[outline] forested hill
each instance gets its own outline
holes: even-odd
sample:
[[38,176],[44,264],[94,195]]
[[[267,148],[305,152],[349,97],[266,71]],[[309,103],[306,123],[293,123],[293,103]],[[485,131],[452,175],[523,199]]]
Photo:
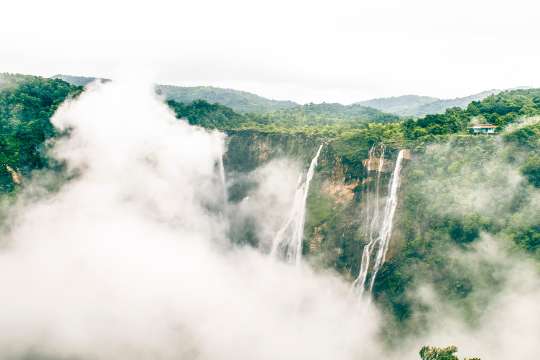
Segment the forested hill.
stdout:
[[499,93],[501,90],[490,90],[464,97],[450,99],[441,99],[433,97],[413,95],[407,95],[395,97],[382,98],[378,98],[360,102],[358,104],[375,108],[382,111],[402,116],[413,116],[417,117],[429,114],[434,114],[443,113],[446,109],[454,107],[464,108],[474,101],[479,101],[491,95]]
[[[10,168],[24,178],[30,175],[32,171],[50,166],[46,150],[47,140],[58,135],[49,120],[56,109],[67,97],[76,95],[83,91],[82,86],[76,86],[57,78],[49,79],[35,76],[0,74],[0,192],[10,192],[15,186]],[[224,130],[247,129],[264,132],[309,133],[317,132],[319,135],[332,136],[342,128],[355,128],[371,122],[386,122],[399,120],[396,116],[384,114],[376,110],[358,106],[349,107],[337,104],[327,104],[296,106],[291,109],[263,114],[243,114],[223,105],[209,103],[203,100],[198,100],[187,104],[169,100],[168,104],[176,113],[178,117],[186,118],[192,124]],[[93,79],[79,79],[77,83],[84,84]]]
[[483,92],[463,97],[456,98],[452,99],[440,99],[430,103],[424,104],[415,109],[412,115],[419,116],[423,116],[428,114],[432,114],[443,113],[446,109],[456,107],[462,108],[466,108],[471,102],[476,101],[480,101],[491,95],[497,94],[501,90],[489,90]]
[[49,165],[46,154],[46,140],[56,135],[56,131],[50,122],[50,118],[58,107],[67,97],[76,95],[82,91],[82,87],[75,86],[58,79],[48,79],[32,76],[5,74],[0,74],[0,193],[13,189],[14,183],[9,168],[23,176],[28,175],[33,171]]
[[291,101],[285,101],[268,99],[255,94],[243,91],[207,86],[186,87],[167,85],[156,85],[156,91],[162,94],[168,99],[183,103],[190,103],[196,100],[204,100],[210,103],[217,103],[229,107],[238,112],[245,113],[263,113],[272,112],[278,110],[292,108],[299,105]]
[[307,125],[334,124],[341,121],[358,122],[388,122],[397,121],[399,117],[391,114],[385,113],[373,108],[356,104],[350,105],[344,105],[337,103],[322,103],[318,104],[311,103],[275,112],[273,117],[283,119],[299,117],[305,117]]
[[[265,113],[294,107],[299,105],[297,103],[290,101],[273,100],[251,93],[238,90],[221,88],[209,86],[200,86],[188,87],[168,85],[157,85],[156,90],[158,94],[162,94],[167,100],[173,100],[180,103],[188,104],[198,100],[203,100],[209,103],[215,103],[223,105],[241,113]],[[53,78],[61,79],[73,85],[80,86],[85,86],[97,78],[93,77],[88,77],[57,74]],[[109,79],[101,79],[106,81]]]
[[[225,167],[231,169],[232,162],[255,169],[270,158],[270,153],[293,158],[299,155],[307,164],[315,148],[325,141],[325,145],[307,203],[305,232],[306,258],[321,267],[334,269],[348,279],[356,277],[359,270],[359,255],[367,242],[360,228],[358,208],[363,200],[362,188],[370,176],[363,162],[374,144],[383,144],[390,162],[400,148],[411,148],[412,159],[403,170],[400,202],[394,226],[395,237],[387,260],[381,269],[373,290],[374,301],[388,314],[384,335],[390,343],[424,328],[428,322],[421,316],[426,305],[412,294],[418,283],[433,283],[436,295],[451,302],[472,322],[482,314],[479,310],[492,300],[490,296],[496,288],[492,264],[463,264],[449,259],[448,254],[456,249],[470,249],[471,244],[480,241],[483,233],[501,237],[516,251],[540,261],[540,226],[535,203],[540,185],[540,120],[540,89],[502,92],[471,103],[465,109],[453,108],[417,119],[403,119],[361,106],[345,106],[337,104],[310,104],[264,114],[239,113],[223,105],[200,100],[189,103],[167,102],[176,115],[196,125],[224,130],[229,136]],[[0,201],[13,199],[31,176],[45,182],[52,178],[55,186],[65,181],[61,164],[52,163],[47,154],[48,140],[59,135],[50,122],[50,117],[65,99],[79,94],[83,89],[60,80],[18,75],[0,75]],[[474,122],[496,124],[499,136],[472,136],[467,129]],[[252,186],[250,176],[244,171],[231,184],[230,199],[242,199],[242,178],[246,189]],[[252,228],[247,218],[242,234],[233,233],[239,244],[257,244],[249,241]],[[476,208],[475,188],[488,195],[487,208]],[[0,206],[0,223],[6,218],[2,213],[5,207]],[[519,185],[511,185],[518,171]],[[462,213],[463,204],[471,208]],[[48,169],[47,176],[39,169]],[[460,212],[447,211],[460,208]]]
[[24,84],[28,85],[32,83],[37,84],[34,82],[42,78],[29,75],[16,74],[6,73],[0,73],[0,91],[2,91],[10,89],[14,89],[20,85]]
[[529,89],[525,90],[517,90],[505,91],[488,97],[480,101],[474,101],[469,104],[466,109],[454,108],[447,109],[443,114],[431,114],[416,120],[406,120],[403,125],[405,137],[409,139],[416,139],[428,136],[433,136],[457,133],[466,133],[469,125],[473,123],[481,123],[485,122],[495,125],[501,130],[506,126],[524,117],[540,115],[540,89]]
[[361,142],[363,149],[370,144],[380,142],[399,147],[413,147],[432,142],[443,141],[452,134],[468,135],[470,126],[474,123],[489,123],[497,126],[499,133],[508,125],[524,117],[540,115],[540,89],[506,91],[488,97],[481,101],[473,101],[465,109],[451,108],[440,114],[432,114],[416,119],[401,120],[394,116],[363,107],[345,106],[337,104],[312,104],[262,115],[240,114],[224,106],[200,101],[189,104],[184,104],[169,100],[169,104],[176,112],[178,117],[186,117],[193,124],[225,130],[246,129],[267,133],[299,133],[331,139],[342,143],[345,154],[350,154],[352,160],[356,155]]
[[399,117],[370,108],[362,106],[346,106],[339,104],[314,104],[300,105],[290,109],[261,114],[247,113],[239,113],[226,106],[217,103],[211,104],[203,100],[197,100],[191,103],[183,103],[168,99],[167,104],[176,112],[177,117],[187,119],[191,124],[223,130],[251,129],[263,132],[275,132],[286,133],[297,132],[325,134],[330,136],[348,128],[349,129],[363,127],[370,123],[389,123],[398,121]]
[[[468,96],[451,99],[441,99],[429,96],[407,95],[384,98],[377,98],[359,102],[349,105],[345,105],[334,103],[328,103],[300,105],[292,101],[270,99],[245,91],[208,86],[195,86],[189,87],[169,85],[156,85],[156,92],[163,95],[167,100],[172,100],[179,103],[189,104],[198,100],[203,100],[211,104],[218,104],[226,106],[239,113],[263,114],[280,113],[281,117],[294,117],[298,118],[298,114],[303,113],[309,118],[308,123],[313,124],[312,120],[315,115],[321,115],[333,117],[337,115],[341,118],[350,118],[354,117],[384,122],[395,120],[389,114],[408,117],[420,117],[430,114],[437,114],[442,113],[447,109],[455,107],[464,108],[474,101],[479,101],[491,95],[499,93],[501,90],[490,90]],[[58,74],[51,78],[60,79],[77,86],[85,86],[97,78],[93,77],[77,76]],[[99,78],[105,81],[110,80]]]
[[[61,74],[57,74],[52,77],[52,79],[59,79],[76,86],[83,86],[83,87],[87,85],[98,78],[93,77],[77,76],[67,75]],[[99,78],[99,80],[106,81],[110,81],[110,79]]]
[[374,108],[385,112],[402,115],[412,115],[416,109],[424,105],[439,101],[441,100],[435,97],[412,95],[402,95],[393,97],[377,98],[358,102],[357,104]]
[[[187,104],[169,100],[168,104],[176,113],[178,117],[187,118],[192,124],[229,131],[236,130],[247,130],[265,133],[298,134],[320,137],[334,142],[339,156],[355,170],[358,160],[373,143],[385,143],[392,146],[413,148],[428,143],[442,141],[452,134],[468,134],[468,128],[472,122],[486,122],[494,124],[501,129],[521,118],[540,114],[540,89],[506,91],[471,103],[466,109],[452,108],[442,114],[428,115],[422,118],[403,121],[393,115],[385,114],[373,109],[356,105],[346,106],[338,104],[309,104],[263,114],[243,114],[223,105],[210,103],[200,100]],[[46,139],[55,135],[54,129],[48,120],[59,104],[66,98],[82,91],[82,87],[69,84],[61,80],[19,75],[2,75],[0,79],[0,151],[1,175],[5,184],[11,184],[4,165],[11,166],[24,174],[46,165],[44,148]],[[530,129],[525,127],[520,134],[535,139],[537,128]],[[533,164],[529,172],[533,177],[535,172]]]

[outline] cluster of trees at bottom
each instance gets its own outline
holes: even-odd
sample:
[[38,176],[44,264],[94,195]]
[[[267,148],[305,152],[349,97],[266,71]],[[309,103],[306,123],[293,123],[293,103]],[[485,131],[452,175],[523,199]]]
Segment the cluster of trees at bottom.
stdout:
[[[441,348],[428,346],[425,346],[421,349],[419,354],[422,360],[460,360],[455,354],[458,350],[456,346],[450,346],[445,348]],[[480,360],[480,358],[466,358],[463,360]]]

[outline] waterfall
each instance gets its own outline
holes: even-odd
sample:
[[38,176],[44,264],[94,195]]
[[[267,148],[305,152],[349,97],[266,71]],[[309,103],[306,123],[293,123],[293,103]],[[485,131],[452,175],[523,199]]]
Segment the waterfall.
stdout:
[[314,175],[315,170],[323,145],[321,144],[311,162],[304,181],[302,183],[302,177],[299,178],[293,201],[292,207],[288,217],[277,233],[273,240],[271,252],[271,256],[282,256],[288,262],[293,263],[298,266],[301,261],[305,219],[306,205],[311,181]]
[[[388,185],[388,192],[384,208],[381,215],[381,210],[379,204],[379,196],[380,178],[384,162],[384,148],[381,148],[377,171],[378,171],[375,187],[375,204],[369,204],[369,188],[366,203],[366,207],[367,219],[365,224],[366,228],[365,234],[368,241],[363,250],[359,274],[352,286],[362,296],[366,289],[366,285],[368,278],[368,272],[373,255],[375,257],[371,271],[371,275],[367,289],[370,293],[372,291],[378,271],[384,262],[386,257],[392,232],[393,221],[397,205],[397,200],[404,150],[400,150],[396,159],[395,166]],[[374,157],[374,147],[370,151],[368,161],[368,171]]]
[[377,168],[377,176],[375,186],[375,197],[374,204],[371,204],[371,197],[372,197],[368,182],[366,186],[365,191],[366,204],[365,208],[366,217],[364,229],[365,238],[368,240],[368,244],[364,246],[362,254],[360,271],[358,276],[352,285],[353,289],[359,289],[361,297],[363,295],[373,249],[378,241],[376,237],[379,223],[380,211],[380,189],[381,175],[384,165],[385,148],[381,145],[379,149],[380,154],[378,158],[375,155],[378,148],[375,144],[369,151],[368,158],[366,165],[368,172],[371,170],[375,159],[378,159]]
[[223,155],[219,157],[217,162],[219,178],[221,184],[220,184],[222,188],[223,204],[223,205],[225,209],[228,201],[228,194],[226,182],[225,167],[224,169]]

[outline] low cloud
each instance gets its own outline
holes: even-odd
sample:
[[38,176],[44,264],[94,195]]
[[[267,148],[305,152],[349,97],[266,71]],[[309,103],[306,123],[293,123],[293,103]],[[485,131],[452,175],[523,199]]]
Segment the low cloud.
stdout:
[[[0,354],[2,358],[21,358],[29,355],[84,359],[232,359],[357,359],[375,352],[376,313],[363,318],[357,300],[349,296],[348,285],[332,275],[315,274],[308,268],[297,269],[278,262],[255,250],[225,247],[227,224],[214,200],[220,198],[215,164],[223,154],[223,134],[209,132],[175,119],[167,107],[154,98],[150,87],[142,87],[130,82],[116,82],[92,86],[76,100],[64,104],[52,118],[54,125],[71,133],[54,144],[53,153],[56,159],[67,162],[67,171],[75,177],[57,191],[33,201],[23,201],[12,209],[13,219],[3,235],[4,247],[0,254],[0,279],[3,295],[0,301]],[[286,186],[275,188],[276,171],[289,168],[278,164],[259,170],[263,180],[253,198],[259,202],[252,207],[261,215],[263,203],[273,197],[277,210],[281,208],[293,172],[285,171]]]

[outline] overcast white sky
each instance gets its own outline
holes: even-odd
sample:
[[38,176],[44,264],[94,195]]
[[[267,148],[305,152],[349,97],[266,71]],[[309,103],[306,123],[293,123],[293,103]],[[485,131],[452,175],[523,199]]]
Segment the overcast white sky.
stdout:
[[448,1],[426,0],[363,0],[349,1],[215,0],[170,1],[54,0],[43,1],[5,0],[0,7],[0,72],[17,72],[49,76],[58,73],[110,77],[122,67],[143,66],[154,74],[158,82],[181,85],[211,85],[248,90],[267,97],[305,102],[337,101],[347,103],[374,97],[415,93],[443,97],[457,97],[489,89],[522,86],[540,86],[539,0],[456,0]]

